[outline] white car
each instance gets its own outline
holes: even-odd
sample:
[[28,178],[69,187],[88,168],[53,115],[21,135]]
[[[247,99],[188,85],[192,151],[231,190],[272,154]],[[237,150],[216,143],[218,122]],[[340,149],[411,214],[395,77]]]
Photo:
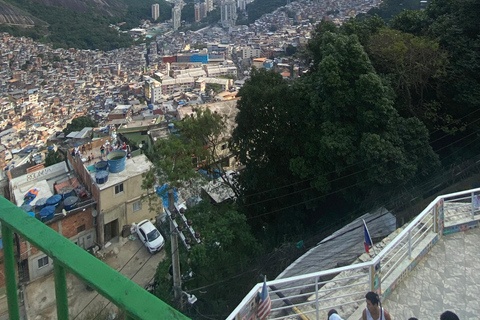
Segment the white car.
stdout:
[[142,220],[137,226],[136,231],[139,238],[145,245],[151,254],[159,251],[164,247],[165,241],[163,237],[153,224],[148,220]]

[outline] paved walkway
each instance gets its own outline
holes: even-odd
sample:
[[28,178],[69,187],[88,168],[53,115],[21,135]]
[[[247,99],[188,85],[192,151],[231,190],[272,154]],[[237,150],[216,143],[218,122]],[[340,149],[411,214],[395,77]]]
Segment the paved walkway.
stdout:
[[385,309],[389,311],[393,320],[406,320],[412,317],[416,317],[420,320],[439,320],[441,312],[448,310],[455,312],[461,320],[480,320],[480,228],[470,230],[445,236],[438,242],[421,262],[416,267],[408,277],[401,282],[384,302]]

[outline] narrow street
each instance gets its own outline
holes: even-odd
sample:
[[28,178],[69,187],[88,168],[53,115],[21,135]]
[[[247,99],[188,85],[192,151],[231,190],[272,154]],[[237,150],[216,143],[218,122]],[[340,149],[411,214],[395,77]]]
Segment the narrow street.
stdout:
[[[128,238],[122,238],[106,249],[104,261],[106,263],[142,287],[143,287],[151,281],[155,273],[157,266],[165,257],[165,249],[158,253],[153,255],[150,254],[145,246],[138,240],[128,240]],[[84,283],[70,273],[67,277],[67,286],[68,290],[70,319],[74,320],[93,319],[103,319],[99,315],[105,315],[108,311],[112,314],[116,313],[116,307],[95,291],[89,291]],[[27,319],[32,320],[44,320],[57,319],[56,312],[54,282],[53,272],[47,276],[32,282],[25,289],[24,294]]]

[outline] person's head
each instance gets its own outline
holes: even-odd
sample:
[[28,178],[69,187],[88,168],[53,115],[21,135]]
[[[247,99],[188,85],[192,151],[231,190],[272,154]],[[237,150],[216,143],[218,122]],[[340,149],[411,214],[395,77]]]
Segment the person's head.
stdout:
[[374,310],[377,306],[378,307],[380,300],[378,294],[377,294],[373,292],[368,292],[365,297],[366,299],[367,308],[370,312]]
[[454,313],[450,311],[446,311],[440,315],[440,320],[459,320],[459,317]]
[[419,320],[415,317],[412,317],[407,320]]
[[338,313],[335,309],[331,309],[328,313],[328,320],[342,320],[342,319],[338,314]]
[[334,309],[330,309],[332,310],[329,310],[327,319],[330,320],[330,317],[334,314],[338,314],[338,312]]

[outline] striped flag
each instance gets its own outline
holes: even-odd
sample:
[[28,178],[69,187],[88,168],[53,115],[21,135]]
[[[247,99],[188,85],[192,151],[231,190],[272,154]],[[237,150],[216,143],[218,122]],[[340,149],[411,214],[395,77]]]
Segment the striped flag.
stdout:
[[260,294],[260,299],[257,313],[258,319],[262,320],[267,318],[266,317],[270,314],[271,308],[271,300],[269,296],[268,289],[266,283],[266,278],[265,276],[262,290]]

